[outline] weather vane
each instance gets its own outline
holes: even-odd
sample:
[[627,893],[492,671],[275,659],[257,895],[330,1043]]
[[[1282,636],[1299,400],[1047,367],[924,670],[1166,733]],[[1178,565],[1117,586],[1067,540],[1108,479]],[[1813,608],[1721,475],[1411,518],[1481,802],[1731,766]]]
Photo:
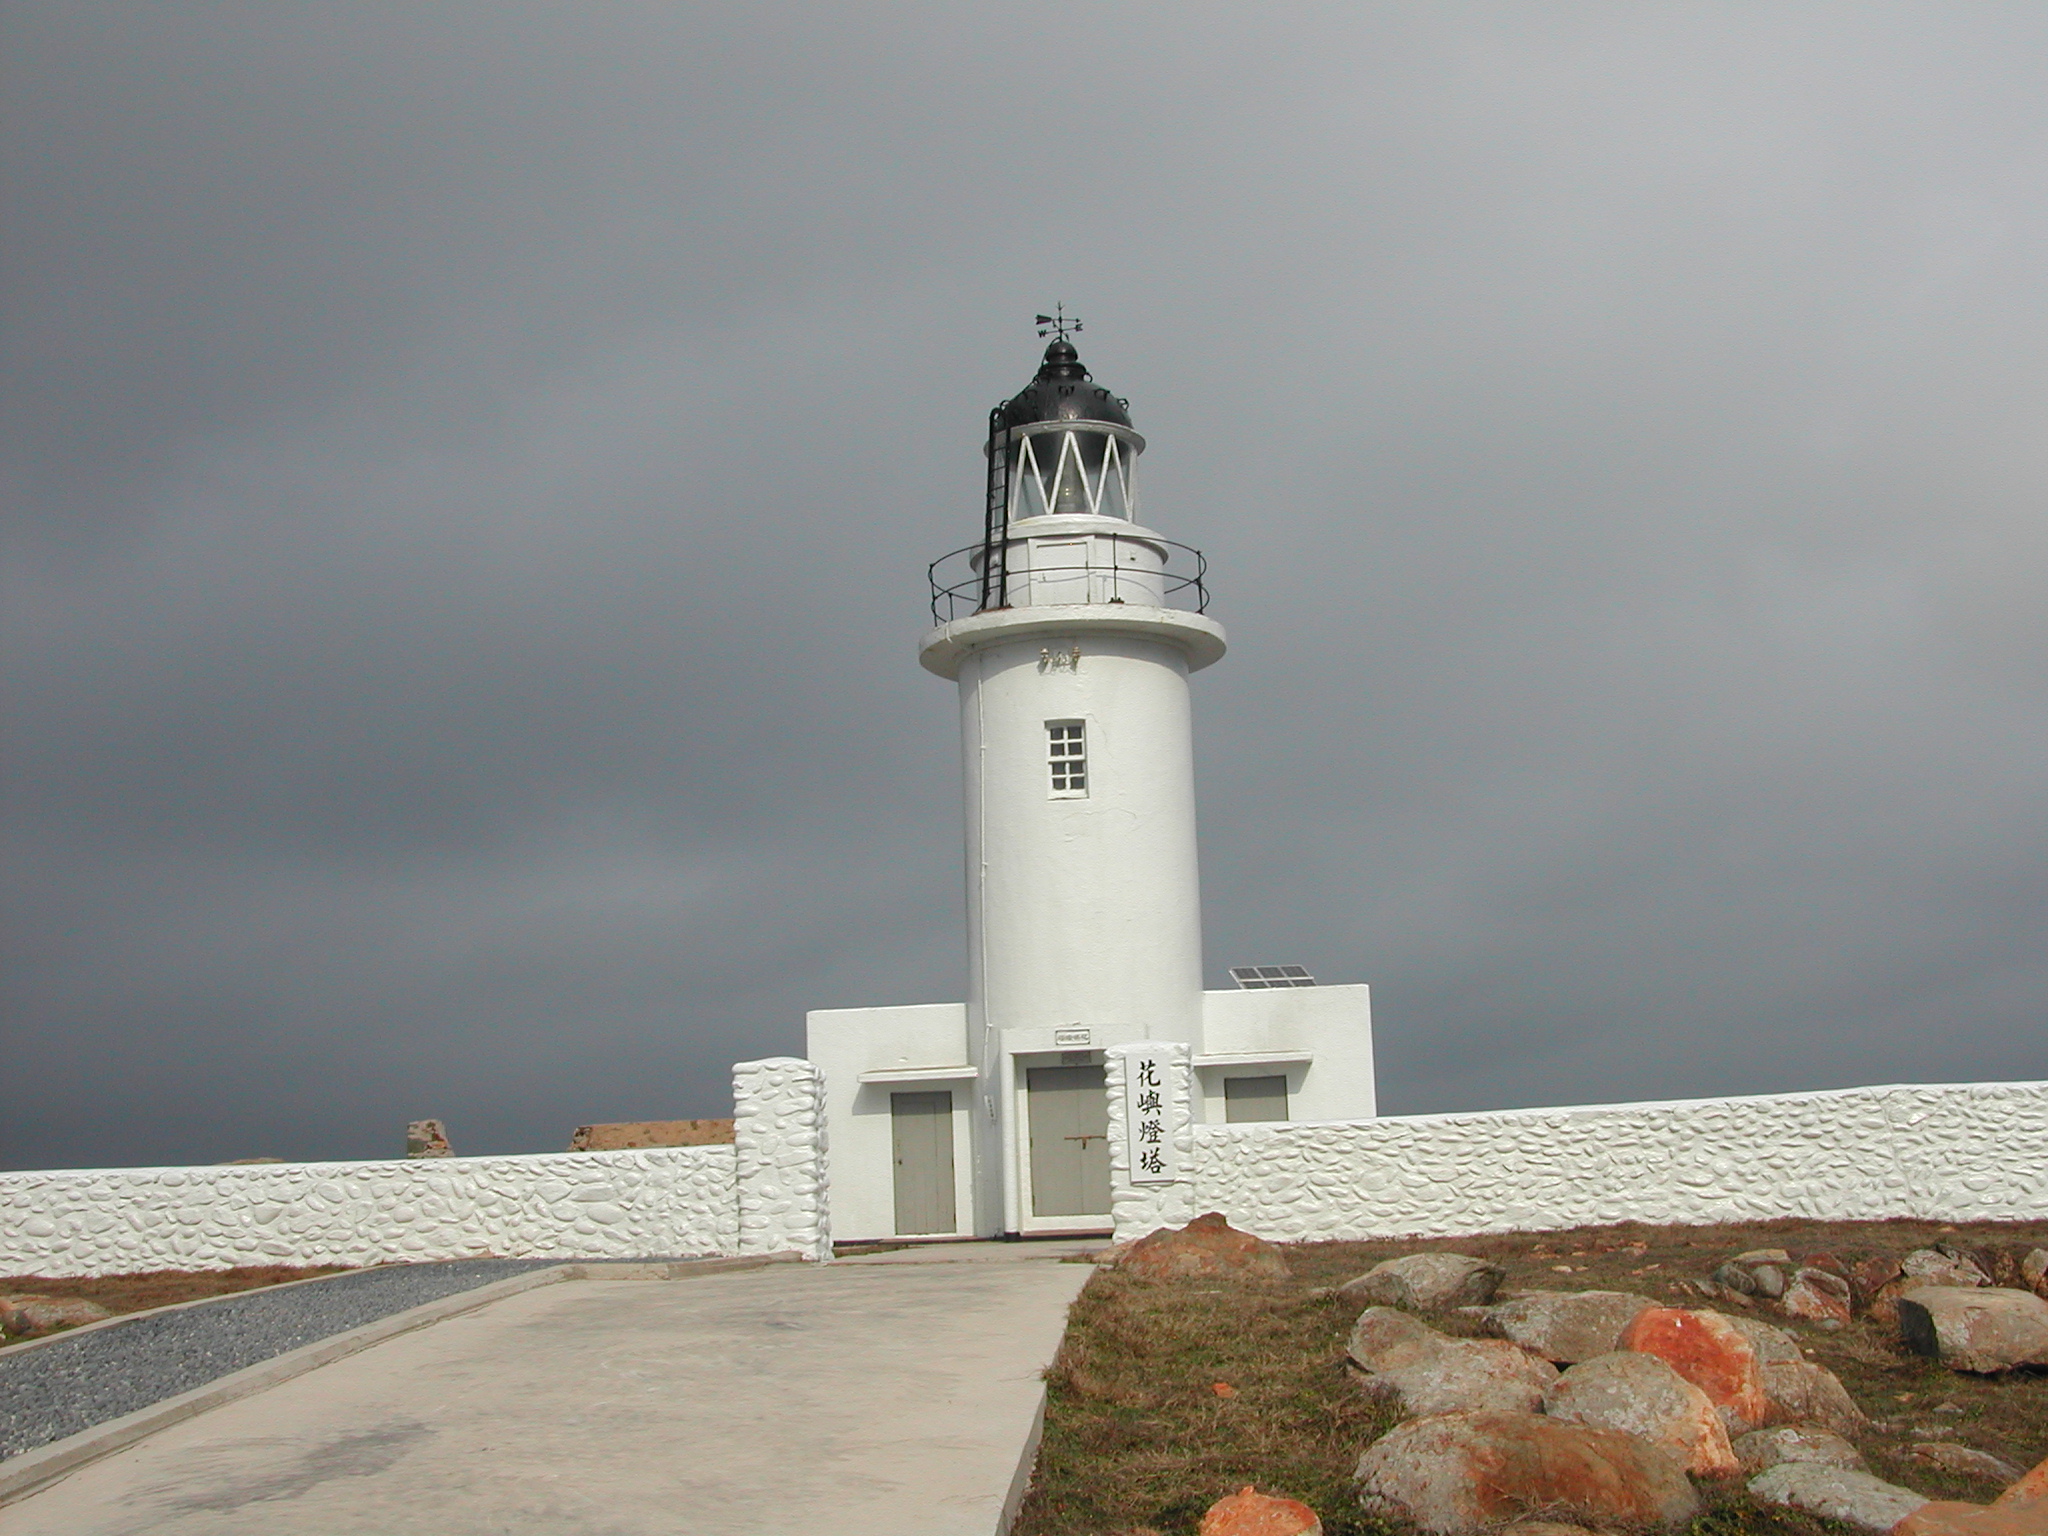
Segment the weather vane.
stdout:
[[1071,318],[1064,315],[1063,304],[1056,304],[1055,315],[1038,314],[1034,317],[1038,329],[1037,333],[1041,338],[1056,334],[1060,342],[1066,342],[1070,333],[1078,334],[1084,329],[1080,318]]

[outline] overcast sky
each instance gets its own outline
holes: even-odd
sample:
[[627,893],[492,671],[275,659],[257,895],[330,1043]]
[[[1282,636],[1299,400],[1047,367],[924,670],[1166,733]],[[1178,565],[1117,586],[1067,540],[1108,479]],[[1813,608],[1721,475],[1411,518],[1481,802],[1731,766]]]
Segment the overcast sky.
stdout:
[[1036,367],[1030,315],[1060,299],[1086,317],[1082,356],[1144,431],[1147,521],[1206,552],[1232,654],[1195,684],[1208,964],[1302,962],[1326,981],[1373,983],[1383,1109],[1401,1112],[2048,1075],[2048,15],[2037,3],[865,6],[13,0],[3,23],[6,983],[0,1162],[21,1166],[396,1154],[406,1120],[438,1115],[461,1152],[560,1150],[579,1122],[727,1113],[733,1059],[801,1051],[806,1008],[957,999],[965,982],[952,690],[917,667],[926,562],[977,534],[984,413]]

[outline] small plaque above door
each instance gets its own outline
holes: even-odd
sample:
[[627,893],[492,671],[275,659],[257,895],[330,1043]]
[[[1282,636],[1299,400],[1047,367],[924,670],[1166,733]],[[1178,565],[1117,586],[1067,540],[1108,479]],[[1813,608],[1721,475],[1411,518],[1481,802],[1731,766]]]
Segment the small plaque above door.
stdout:
[[1054,1033],[1054,1043],[1056,1047],[1067,1048],[1092,1046],[1092,1029],[1085,1027],[1057,1028]]

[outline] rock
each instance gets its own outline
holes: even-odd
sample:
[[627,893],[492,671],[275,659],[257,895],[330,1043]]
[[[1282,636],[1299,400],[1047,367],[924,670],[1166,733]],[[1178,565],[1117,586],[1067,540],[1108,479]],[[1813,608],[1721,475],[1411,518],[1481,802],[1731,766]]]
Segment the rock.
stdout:
[[1578,1292],[1530,1292],[1484,1310],[1483,1320],[1488,1329],[1540,1357],[1556,1362],[1577,1363],[1619,1349],[1621,1335],[1641,1312],[1655,1305],[1649,1298],[1629,1293],[1602,1291]]
[[1897,1259],[1888,1256],[1880,1255],[1860,1260],[1851,1266],[1849,1276],[1856,1305],[1867,1310],[1879,1291],[1902,1275]]
[[1231,1227],[1221,1213],[1200,1215],[1181,1229],[1162,1228],[1133,1243],[1117,1262],[1117,1268],[1146,1279],[1230,1278],[1285,1279],[1289,1273],[1284,1257],[1275,1245]]
[[734,1119],[706,1119],[604,1123],[580,1126],[573,1132],[568,1151],[600,1151],[730,1144],[735,1140]]
[[1491,1302],[1506,1272],[1499,1266],[1478,1258],[1449,1253],[1421,1252],[1387,1260],[1338,1288],[1338,1295],[1369,1304],[1432,1311],[1467,1305],[1484,1305]]
[[1852,1286],[1847,1279],[1823,1269],[1807,1266],[1797,1270],[1790,1285],[1786,1287],[1780,1299],[1781,1308],[1787,1316],[1835,1327],[1845,1326],[1852,1317]]
[[0,1295],[0,1329],[15,1335],[62,1327],[75,1327],[105,1319],[113,1315],[108,1309],[84,1298],[51,1296],[27,1293]]
[[1483,1413],[1427,1417],[1400,1425],[1363,1452],[1355,1474],[1361,1505],[1369,1512],[1404,1517],[1437,1536],[1467,1533],[1521,1515],[1561,1516],[1601,1524],[1641,1524],[1689,1519],[1699,1504],[1677,1455],[1621,1432],[1565,1422],[1535,1414]]
[[1321,1536],[1322,1525],[1311,1507],[1294,1500],[1260,1494],[1247,1485],[1237,1493],[1223,1498],[1210,1507],[1200,1522],[1198,1536]]
[[409,1123],[406,1133],[406,1158],[413,1159],[451,1157],[455,1155],[442,1123],[437,1119],[427,1119]]
[[2026,1287],[2038,1294],[2048,1298],[2048,1249],[2036,1248],[2027,1253],[2021,1263],[2021,1277]]
[[1908,1448],[1906,1454],[1913,1459],[1923,1461],[1944,1471],[1959,1475],[1980,1477],[2004,1487],[2022,1477],[2021,1469],[1988,1452],[1954,1442],[1931,1441],[1919,1443]]
[[1792,1267],[1792,1258],[1787,1250],[1780,1248],[1768,1248],[1747,1251],[1735,1256],[1730,1262],[1740,1265],[1751,1266],[1762,1264],[1774,1265],[1787,1269]]
[[1621,1348],[1659,1357],[1705,1394],[1736,1433],[1761,1426],[1769,1416],[1769,1404],[1754,1347],[1732,1320],[1713,1311],[1660,1307],[1647,1308],[1631,1322],[1621,1341]]
[[1694,1475],[1727,1476],[1741,1469],[1716,1410],[1707,1395],[1655,1355],[1622,1351],[1577,1364],[1565,1372],[1543,1397],[1544,1412],[1554,1418],[1632,1434],[1676,1453]]
[[1989,1285],[1989,1277],[1969,1255],[1950,1245],[1940,1244],[1931,1249],[1914,1250],[1900,1261],[1901,1276],[1907,1281],[1925,1285],[1980,1287]]
[[2048,1536],[2048,1459],[2028,1471],[1987,1506],[1947,1501],[1929,1502],[1896,1527],[1897,1536]]
[[1952,1369],[1979,1374],[1997,1373],[2024,1365],[2048,1364],[2048,1302],[2028,1291],[1998,1288],[1968,1288],[1952,1285],[1921,1285],[1904,1292],[1898,1299],[1899,1324],[1904,1343],[1917,1354],[1939,1358]]
[[1449,1338],[1408,1313],[1391,1308],[1373,1307],[1360,1314],[1347,1341],[1347,1356],[1359,1369],[1380,1374],[1419,1361],[1450,1342]]
[[1892,1536],[2048,1536],[2048,1514],[2036,1506],[2005,1507],[2001,1499],[1988,1506],[1946,1501],[1929,1501],[1894,1527]]
[[1408,1417],[1484,1411],[1534,1412],[1557,1377],[1555,1367],[1504,1340],[1451,1339],[1426,1327],[1407,1314],[1387,1308],[1373,1308],[1362,1314],[1346,1349],[1350,1359],[1360,1369],[1359,1386],[1371,1395],[1396,1403]]
[[1873,1532],[1887,1532],[1929,1501],[1924,1496],[1885,1482],[1865,1472],[1813,1462],[1789,1462],[1772,1467],[1748,1482],[1749,1493],[1764,1502],[1800,1509]]
[[1810,1463],[1867,1471],[1865,1460],[1850,1442],[1837,1434],[1808,1425],[1796,1425],[1756,1430],[1737,1438],[1731,1446],[1744,1471],[1755,1472],[1784,1463]]
[[1600,1536],[1586,1527],[1547,1520],[1518,1521],[1498,1529],[1493,1536]]
[[1804,1358],[1797,1342],[1787,1331],[1753,1318],[1740,1316],[1732,1316],[1727,1319],[1748,1341],[1760,1364],[1776,1362],[1798,1362]]
[[2048,1458],[2044,1458],[2007,1489],[1995,1502],[2005,1506],[2038,1503],[2048,1506]]
[[1757,1294],[1757,1282],[1751,1270],[1746,1267],[1728,1261],[1717,1267],[1710,1277],[1713,1286],[1724,1292],[1747,1297]]
[[1869,1420],[1833,1372],[1810,1361],[1766,1361],[1759,1366],[1771,1421],[1815,1425],[1843,1436],[1867,1432]]

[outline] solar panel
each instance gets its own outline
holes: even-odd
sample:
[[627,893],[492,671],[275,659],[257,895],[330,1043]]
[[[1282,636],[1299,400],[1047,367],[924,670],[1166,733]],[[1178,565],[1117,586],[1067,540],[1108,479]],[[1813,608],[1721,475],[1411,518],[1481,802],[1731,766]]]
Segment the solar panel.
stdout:
[[1230,976],[1240,989],[1257,990],[1296,987],[1312,987],[1318,984],[1304,967],[1297,965],[1273,966],[1234,966],[1228,969]]

